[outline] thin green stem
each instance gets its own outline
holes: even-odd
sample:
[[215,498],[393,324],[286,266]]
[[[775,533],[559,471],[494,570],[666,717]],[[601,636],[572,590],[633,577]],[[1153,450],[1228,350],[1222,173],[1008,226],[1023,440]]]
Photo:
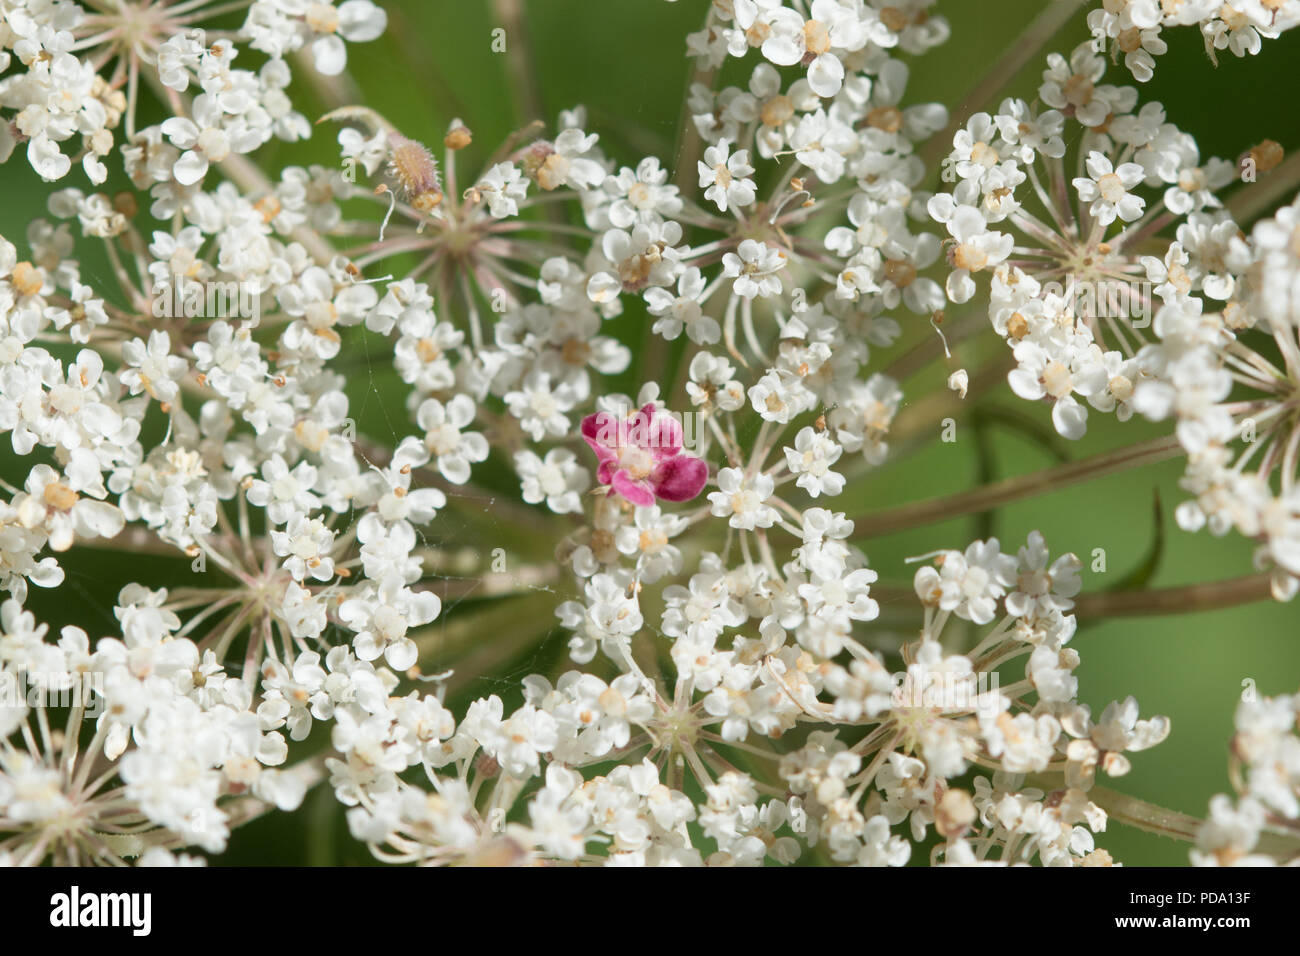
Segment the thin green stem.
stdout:
[[857,537],[879,536],[922,525],[990,510],[1003,505],[1059,490],[1076,483],[1179,456],[1183,451],[1173,436],[1140,443],[1078,461],[1055,466],[950,495],[912,503],[884,511],[854,517]]

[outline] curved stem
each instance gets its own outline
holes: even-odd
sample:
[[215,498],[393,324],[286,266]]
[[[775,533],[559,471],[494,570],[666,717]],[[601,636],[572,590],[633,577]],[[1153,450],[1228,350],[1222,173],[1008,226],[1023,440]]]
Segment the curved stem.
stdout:
[[989,510],[1012,502],[1062,489],[1068,485],[1179,456],[1183,453],[1175,437],[1170,436],[1140,443],[1078,461],[1055,466],[950,495],[907,504],[893,509],[853,517],[858,524],[855,533],[858,538],[883,535],[925,524]]
[[1197,832],[1203,821],[1192,816],[1157,805],[1105,787],[1095,786],[1088,792],[1088,798],[1104,810],[1111,819],[1150,833],[1190,842],[1195,842]]
[[1127,590],[1080,595],[1076,598],[1074,611],[1082,621],[1105,618],[1176,614],[1219,609],[1271,599],[1271,573],[1261,573],[1233,579],[1166,588]]

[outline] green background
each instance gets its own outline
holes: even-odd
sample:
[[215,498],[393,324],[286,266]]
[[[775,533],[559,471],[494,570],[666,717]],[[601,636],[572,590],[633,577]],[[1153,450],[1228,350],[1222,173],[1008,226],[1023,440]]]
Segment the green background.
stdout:
[[[1297,607],[1263,603],[1210,613],[1083,622],[1072,644],[1081,654],[1080,697],[1097,714],[1111,700],[1136,695],[1144,716],[1168,714],[1174,730],[1164,745],[1134,756],[1131,775],[1105,784],[1199,818],[1212,794],[1227,790],[1226,747],[1243,680],[1254,680],[1260,694],[1295,692],[1300,676]],[[559,111],[582,102],[606,152],[626,165],[653,153],[671,167],[688,67],[683,36],[703,23],[706,2],[531,0],[523,5],[535,77],[530,84],[549,126]],[[1036,527],[1055,554],[1073,550],[1088,564],[1095,548],[1106,549],[1107,574],[1084,573],[1086,592],[1112,587],[1149,558],[1154,534],[1153,497],[1160,493],[1167,539],[1150,587],[1236,577],[1251,572],[1249,541],[1181,533],[1171,520],[1182,462],[1169,461],[1011,505],[991,516],[963,518],[861,543],[884,584],[906,586],[911,578],[902,558],[942,547],[961,547],[975,535],[993,532],[1012,550]],[[505,54],[492,51],[493,4],[461,0],[388,0],[389,30],[376,43],[348,44],[349,72],[358,100],[377,109],[409,136],[435,143],[455,116],[475,132],[460,168],[463,185],[511,131],[533,116],[517,105],[509,70],[526,60],[523,37],[507,33]],[[1233,159],[1265,137],[1300,148],[1293,98],[1300,86],[1300,31],[1266,43],[1260,56],[1244,60],[1222,55],[1217,70],[1208,62],[1195,29],[1165,30],[1171,51],[1157,62],[1155,80],[1139,87],[1143,101],[1160,100],[1171,121],[1195,135],[1203,155]],[[840,504],[852,514],[962,490],[983,479],[1028,473],[1058,460],[1038,432],[1051,426],[1046,407],[1026,406],[1001,386],[981,403],[952,406],[959,437],[953,445],[933,441],[855,483]],[[951,107],[985,74],[1042,4],[1031,0],[954,0],[938,4],[954,29],[949,43],[914,61],[905,105],[938,99]],[[477,647],[506,630],[523,635],[506,668],[463,685],[449,702],[459,705],[484,693],[513,694],[515,678],[535,670],[563,672],[565,635],[552,625],[555,595],[540,593],[512,599],[451,601],[436,626],[471,630]],[[69,574],[65,586],[52,594],[33,588],[29,605],[43,621],[80,624],[94,637],[113,633],[112,601],[120,585],[134,579],[153,586],[194,582],[182,562],[78,548],[60,559]],[[222,863],[366,863],[369,855],[349,837],[330,789],[313,790],[299,814],[270,816],[236,831]],[[363,352],[348,387],[362,431],[382,441],[410,432],[395,375]],[[0,172],[0,232],[24,250],[24,224],[42,211],[44,189],[19,152]],[[1096,840],[1124,864],[1183,865],[1187,846],[1116,825]],[[431,537],[468,543],[473,550],[531,547],[489,512],[483,525],[461,511],[440,519]],[[1073,459],[1163,433],[1156,426],[1093,413],[1087,438],[1065,449]],[[335,127],[318,127],[309,143],[269,145],[254,157],[265,170],[288,164],[336,163]],[[985,405],[1010,409],[1031,419],[1033,427],[993,426],[976,442],[969,412]],[[932,334],[921,319],[903,313],[904,341],[873,359],[872,371]],[[946,370],[937,363],[904,383],[908,401],[941,388]],[[643,313],[631,308],[604,330],[638,346]],[[518,485],[495,457],[480,480],[511,495]],[[1049,47],[1066,53],[1087,36],[1081,14]],[[1009,91],[1031,98],[1043,63],[1033,58]],[[312,121],[329,106],[305,87],[294,100]],[[635,367],[614,384],[625,392],[661,373]],[[4,475],[11,480],[25,473],[4,442]],[[990,352],[985,343],[957,349],[965,361]],[[92,252],[84,255],[86,281],[92,281],[101,260]],[[1126,83],[1123,66],[1108,71],[1107,82]],[[236,65],[257,65],[261,58],[249,51]],[[77,170],[62,185],[86,186]],[[356,342],[379,354],[381,342]]]

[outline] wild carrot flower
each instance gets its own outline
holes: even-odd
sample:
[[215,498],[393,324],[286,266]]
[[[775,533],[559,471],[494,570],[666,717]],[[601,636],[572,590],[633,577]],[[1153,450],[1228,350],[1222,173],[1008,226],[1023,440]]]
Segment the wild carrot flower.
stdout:
[[680,420],[652,404],[648,404],[624,417],[608,412],[597,412],[583,419],[581,426],[582,438],[595,453],[598,461],[597,478],[601,484],[610,486],[609,494],[618,494],[633,505],[645,507],[653,505],[656,499],[678,502],[691,500],[701,492],[707,480],[708,470],[704,461],[682,452],[683,432]]
[[[1300,697],[1244,692],[1228,747],[1231,786],[1198,821],[1119,790],[1150,747],[1180,747],[1180,715],[1151,714],[1126,692],[1094,709],[1084,626],[1125,616],[1294,598],[1300,583],[1300,166],[1270,139],[1213,156],[1150,91],[1170,31],[1196,31],[1210,56],[1250,56],[1300,21],[1300,0],[1061,0],[1014,43],[1039,82],[1025,99],[998,91],[1003,71],[938,103],[917,100],[917,74],[965,76],[936,51],[954,30],[934,0],[714,0],[678,49],[691,64],[675,131],[645,124],[647,76],[602,75],[607,100],[542,116],[528,32],[512,3],[498,3],[502,68],[529,122],[442,114],[478,76],[451,69],[433,114],[396,100],[426,86],[417,70],[386,86],[403,0],[0,0],[0,159],[47,184],[31,221],[14,222],[8,180],[0,226],[0,864],[186,863],[225,852],[236,826],[260,814],[335,811],[360,850],[392,864],[764,865],[768,863],[1111,865],[1109,834],[1125,823],[1183,838],[1196,865],[1300,861]],[[1009,541],[1002,506],[1178,456],[1173,524],[1122,584],[1093,511],[1066,497]],[[1255,572],[1173,587],[1147,587],[1177,533],[1248,538]],[[1073,49],[1055,49],[1056,14],[1074,8],[1092,36]],[[1017,476],[1002,456],[1019,443],[1061,460]],[[1139,420],[1156,436],[1089,455],[1077,442],[1131,434]],[[293,143],[305,161],[285,167],[272,142]],[[602,4],[605,17],[640,16],[629,4]]]

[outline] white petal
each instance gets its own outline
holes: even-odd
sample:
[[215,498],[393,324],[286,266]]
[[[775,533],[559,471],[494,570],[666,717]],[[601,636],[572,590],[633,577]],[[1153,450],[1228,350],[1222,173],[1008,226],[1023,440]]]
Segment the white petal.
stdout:
[[600,304],[612,301],[617,297],[622,288],[621,283],[610,273],[602,272],[592,276],[587,285],[587,295],[592,302]]
[[318,38],[313,44],[312,49],[316,70],[325,75],[336,75],[341,74],[346,65],[347,57],[346,48],[342,40],[338,36],[331,35]]
[[347,0],[338,7],[339,21],[339,33],[350,42],[367,42],[378,38],[386,28],[387,16],[385,11],[369,0]]
[[1036,375],[1022,368],[1018,368],[1011,371],[1008,375],[1008,383],[1015,394],[1024,399],[1032,401],[1042,398],[1045,393],[1043,388]]
[[808,72],[808,82],[813,91],[823,97],[834,97],[842,87],[845,69],[837,57],[828,52],[817,57],[810,66]]
[[799,62],[802,58],[803,51],[791,38],[777,35],[769,38],[762,44],[761,51],[764,57],[773,63],[783,66],[789,66]]
[[407,637],[387,646],[384,657],[389,666],[398,671],[405,671],[412,667],[418,659],[418,649],[414,642]]
[[963,303],[972,298],[976,290],[976,286],[968,271],[960,270],[950,274],[947,279],[945,285],[948,296],[951,301],[957,304]]
[[173,174],[176,181],[182,185],[188,186],[200,182],[206,174],[209,163],[204,155],[191,150],[182,154],[173,167]]
[[1053,408],[1052,416],[1054,424],[1059,434],[1068,439],[1078,440],[1086,433],[1087,409],[1071,398],[1067,397],[1056,402]]

